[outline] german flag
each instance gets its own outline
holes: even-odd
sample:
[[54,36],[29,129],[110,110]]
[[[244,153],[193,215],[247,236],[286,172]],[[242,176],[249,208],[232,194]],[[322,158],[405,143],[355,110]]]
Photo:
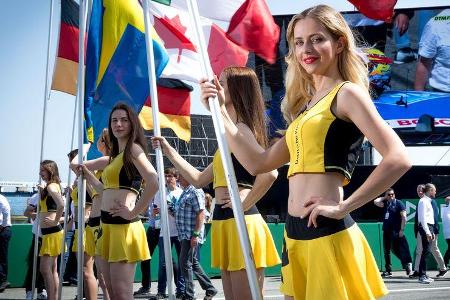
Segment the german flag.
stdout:
[[52,85],[52,89],[75,95],[77,90],[78,60],[79,23],[79,5],[73,0],[61,0],[61,18],[58,54],[56,59]]
[[[161,128],[171,128],[180,139],[189,142],[191,135],[190,106],[190,93],[193,89],[191,86],[181,81],[176,79],[160,78],[157,83],[159,114],[160,124]],[[139,115],[140,121],[145,130],[153,130],[153,120],[150,96],[148,97]]]

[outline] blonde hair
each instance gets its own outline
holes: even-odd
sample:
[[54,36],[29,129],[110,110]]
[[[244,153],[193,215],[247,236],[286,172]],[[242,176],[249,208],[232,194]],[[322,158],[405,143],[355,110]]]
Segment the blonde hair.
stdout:
[[305,106],[307,102],[313,95],[315,91],[312,76],[303,69],[297,60],[295,53],[294,28],[298,21],[308,18],[314,19],[324,27],[333,37],[336,42],[341,37],[343,37],[344,48],[342,52],[337,55],[338,70],[343,79],[354,83],[367,90],[369,89],[368,71],[367,66],[358,54],[354,35],[342,15],[331,7],[326,5],[319,5],[310,8],[294,16],[287,27],[286,36],[289,46],[289,52],[285,59],[288,65],[286,75],[286,94],[281,105],[281,109],[284,117],[289,125],[297,116],[301,109]]

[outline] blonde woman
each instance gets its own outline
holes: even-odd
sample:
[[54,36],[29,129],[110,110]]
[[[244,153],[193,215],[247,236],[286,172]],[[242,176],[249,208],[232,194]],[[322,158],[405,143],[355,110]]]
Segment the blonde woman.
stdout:
[[[387,189],[411,167],[404,145],[378,114],[369,96],[367,68],[358,56],[353,35],[341,14],[329,6],[319,5],[308,9],[293,17],[287,29],[289,52],[287,56],[286,95],[281,107],[289,126],[284,137],[266,150],[259,145],[247,128],[235,123],[223,104],[222,108],[228,142],[239,161],[253,174],[265,173],[290,162],[288,174],[289,186],[288,213],[286,221],[282,259],[282,281],[281,290],[287,299],[373,299],[383,296],[388,292],[381,278],[371,250],[363,234],[349,213],[368,202]],[[362,186],[344,200],[343,188],[350,180],[365,135],[384,158]],[[202,98],[206,105],[208,97],[218,95],[221,102],[226,101],[225,91],[217,80],[214,85],[205,80],[202,84]]]

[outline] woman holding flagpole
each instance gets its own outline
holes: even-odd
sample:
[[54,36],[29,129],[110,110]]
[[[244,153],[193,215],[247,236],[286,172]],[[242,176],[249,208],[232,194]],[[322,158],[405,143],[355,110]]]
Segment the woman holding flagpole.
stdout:
[[[395,183],[411,167],[403,143],[377,112],[368,93],[368,69],[358,54],[353,35],[341,14],[329,6],[319,5],[308,9],[293,17],[287,28],[289,51],[287,56],[286,95],[282,104],[282,110],[289,126],[284,137],[267,149],[262,148],[248,129],[235,121],[226,106],[226,88],[216,79],[214,84],[207,81],[202,82],[202,99],[207,107],[207,98],[218,95],[228,142],[235,155],[253,175],[270,171],[290,162],[288,174],[289,186],[288,213],[286,220],[282,259],[282,282],[281,289],[286,299],[372,299],[383,296],[387,290],[381,278],[373,255],[363,234],[348,213],[363,205]],[[365,135],[384,158],[362,186],[344,200],[343,187],[349,182]]]
[[[84,269],[83,274],[86,286],[85,296],[89,299],[96,299],[98,290],[97,283],[94,273],[94,261],[96,265],[98,282],[103,292],[103,299],[109,300],[109,293],[105,281],[102,269],[101,257],[96,254],[96,246],[100,229],[101,197],[102,193],[98,193],[89,183],[87,187],[89,193],[86,198],[86,205],[89,201],[90,210],[85,229],[85,236]],[[88,169],[95,172],[95,178],[100,179],[103,169],[108,165],[111,148],[108,129],[104,128],[100,136],[97,141],[97,150],[104,155],[94,160],[85,161],[84,164]],[[76,171],[78,158],[77,156],[71,155],[72,151],[69,155],[71,159],[71,168]],[[77,251],[76,243],[74,241],[73,252]],[[77,194],[72,191],[73,198],[77,198]],[[75,220],[77,211],[75,208]]]
[[54,161],[48,160],[43,160],[40,166],[40,176],[47,186],[43,187],[39,187],[40,198],[39,205],[39,222],[42,234],[42,243],[39,254],[40,258],[40,264],[39,268],[44,280],[47,293],[48,300],[56,300],[58,296],[57,290],[59,286],[59,278],[57,270],[57,258],[61,253],[63,238],[63,228],[59,223],[64,211],[64,202],[61,190],[59,173],[57,165]]
[[[141,125],[135,112],[127,104],[119,103],[113,107],[109,117],[109,136],[112,146],[108,165],[103,170],[101,177],[101,183],[89,170],[86,165],[82,165],[82,170],[88,180],[101,195],[101,225],[95,253],[101,257],[101,269],[104,273],[106,283],[112,299],[126,300],[133,299],[133,284],[136,261],[151,259],[147,245],[145,229],[139,218],[139,214],[147,209],[148,205],[158,188],[156,171],[148,160],[146,154],[146,143]],[[143,183],[144,187],[138,202],[136,199]]]
[[[217,149],[212,163],[204,171],[198,171],[181,157],[175,149],[171,147],[164,137],[152,137],[152,144],[154,148],[161,147],[165,154],[184,178],[193,185],[200,188],[212,182],[215,190],[216,204],[213,215],[211,229],[211,260],[212,266],[221,270],[222,283],[226,299],[251,299],[251,295],[246,272],[244,259],[241,249],[224,172],[219,151]],[[253,176],[247,172],[236,158],[232,156],[233,165],[235,172],[240,196],[245,213],[245,219],[258,275],[259,285],[262,291],[264,280],[264,268],[281,263],[270,232],[266,224],[255,205],[264,195],[276,179],[277,171],[271,171],[257,176]],[[225,88],[226,94],[225,101],[228,114],[232,116],[234,122],[246,127],[253,137],[261,147],[267,146],[267,139],[264,118],[264,104],[257,77],[253,70],[243,67],[228,67],[221,73],[221,81]]]

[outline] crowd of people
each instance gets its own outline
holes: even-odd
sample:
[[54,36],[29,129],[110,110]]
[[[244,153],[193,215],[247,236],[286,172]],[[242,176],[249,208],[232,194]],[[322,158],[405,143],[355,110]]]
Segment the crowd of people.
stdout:
[[[411,254],[408,242],[404,233],[407,220],[406,212],[406,208],[403,202],[397,199],[393,189],[389,188],[385,193],[383,197],[379,197],[374,200],[375,205],[383,208],[383,243],[385,263],[385,270],[382,274],[382,277],[392,277],[391,251],[399,259],[409,278],[418,278],[420,283],[428,284],[435,281],[427,275],[427,257],[431,250],[439,270],[435,278],[439,278],[445,276],[448,271],[447,267],[450,257],[450,252],[449,248],[443,258],[437,244],[440,227],[439,224],[439,209],[435,198],[436,192],[436,188],[432,183],[427,184],[419,184],[417,187],[417,192],[419,199],[414,221],[414,233],[416,238],[415,263],[413,269]],[[442,215],[444,234],[444,238],[449,239],[448,207],[450,200],[450,196],[445,198],[446,206],[442,210]]]
[[[201,82],[201,99],[208,110],[208,98],[217,96],[230,150],[261,294],[263,290],[265,268],[281,264],[281,290],[286,299],[374,299],[388,293],[367,240],[350,213],[385,191],[385,196],[374,201],[377,206],[384,207],[383,238],[386,264],[385,277],[391,274],[390,250],[399,256],[409,275],[413,276],[412,260],[404,234],[406,219],[405,207],[396,197],[391,187],[411,166],[405,147],[400,139],[379,115],[370,98],[367,67],[359,52],[352,31],[342,15],[327,5],[317,5],[295,15],[289,23],[286,34],[290,50],[287,56],[286,95],[281,105],[288,126],[284,136],[269,146],[264,118],[264,103],[257,76],[252,69],[244,67],[226,67],[219,77]],[[168,202],[170,243],[177,255],[173,262],[177,299],[195,299],[194,274],[204,292],[204,299],[212,299],[218,292],[200,265],[199,250],[204,238],[204,224],[208,214],[205,194],[200,188],[213,183],[215,204],[211,219],[211,266],[220,269],[225,299],[248,299],[252,297],[220,152],[216,152],[212,163],[202,171],[195,169],[161,136],[152,137],[153,149],[159,148],[175,167],[164,170],[167,200],[158,195],[158,175],[148,158],[147,143],[137,115],[128,105],[119,102],[110,110],[108,126],[97,141],[97,148],[104,156],[79,164],[77,151],[69,153],[70,167],[78,175],[88,180],[84,204],[78,202],[78,184],[74,184],[69,192],[73,205],[71,216],[75,233],[68,249],[83,257],[84,298],[96,300],[99,284],[103,292],[103,299],[131,299],[135,296],[149,294],[151,279],[150,259],[157,245],[159,250],[158,285],[156,299],[167,298],[166,266],[161,225],[161,201]],[[53,160],[43,160],[39,173],[44,184],[39,187],[39,196],[27,209],[26,214],[35,218],[41,230],[33,236],[39,239],[39,273],[43,276],[37,290],[42,296],[44,286],[49,300],[58,300],[58,258],[64,248],[63,214],[65,202],[57,165]],[[269,189],[277,177],[277,169],[288,163],[289,198],[282,253],[280,258],[268,227],[255,205]],[[433,204],[436,189],[431,183],[418,188],[417,238],[418,242],[415,270],[421,284],[433,281],[427,275],[426,259],[430,251],[436,252],[437,211]],[[384,157],[368,178],[353,194],[344,196],[343,187],[350,182],[364,138]],[[5,241],[11,237],[9,215],[0,215],[0,289],[6,281]],[[134,292],[133,284],[137,262],[141,262],[142,286]],[[444,257],[439,253],[439,276],[445,275],[450,254],[448,249]],[[80,237],[78,205],[84,205],[85,234]],[[448,208],[445,213],[444,234],[450,247]],[[140,215],[149,215],[149,225],[146,232]],[[78,253],[78,239],[83,239],[83,254]],[[0,208],[6,207],[1,197]],[[40,213],[35,215],[37,205]]]

